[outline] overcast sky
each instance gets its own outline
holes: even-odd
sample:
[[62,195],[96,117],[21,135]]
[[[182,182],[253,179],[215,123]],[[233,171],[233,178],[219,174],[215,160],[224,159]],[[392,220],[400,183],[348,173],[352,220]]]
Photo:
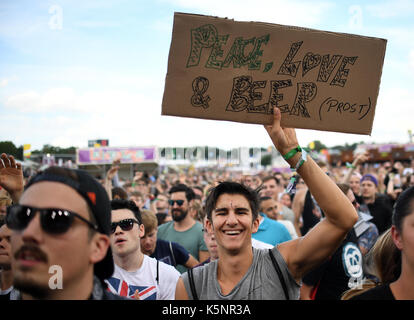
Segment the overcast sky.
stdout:
[[384,38],[388,40],[377,107],[371,136],[297,129],[300,144],[305,145],[314,140],[320,140],[328,146],[355,142],[408,143],[408,129],[414,130],[411,95],[414,89],[414,0],[352,1],[258,0],[254,1],[236,0],[157,0],[153,1],[105,0],[57,0],[53,1],[1,0],[0,6],[0,141],[11,140],[17,145],[31,144],[33,149],[38,149],[45,145],[86,147],[89,139],[109,139],[111,146],[185,146],[206,145],[227,148],[243,146],[266,147],[272,143],[261,125],[161,116],[161,109],[174,12],[196,13],[231,18],[241,21],[259,21]]

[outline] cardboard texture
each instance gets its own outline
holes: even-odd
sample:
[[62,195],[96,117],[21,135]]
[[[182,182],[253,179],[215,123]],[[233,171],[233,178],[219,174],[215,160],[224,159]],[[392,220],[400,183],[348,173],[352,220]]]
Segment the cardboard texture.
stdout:
[[383,39],[257,22],[239,22],[228,19],[199,15],[175,13],[162,108],[162,115],[167,115],[233,121],[247,123],[268,124],[272,122],[273,105],[279,107],[282,112],[282,126],[289,127],[362,134],[370,134],[372,130],[387,40]]

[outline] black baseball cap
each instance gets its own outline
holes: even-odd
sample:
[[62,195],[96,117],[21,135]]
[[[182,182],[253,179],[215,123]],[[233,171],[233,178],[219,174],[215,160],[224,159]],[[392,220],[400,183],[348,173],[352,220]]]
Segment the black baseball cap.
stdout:
[[[76,169],[72,169],[60,167],[49,167],[49,168],[35,175],[29,182],[25,188],[26,190],[31,186],[36,183],[44,181],[49,181],[62,183],[72,188],[86,200],[96,221],[98,227],[97,231],[110,236],[111,224],[111,208],[109,198],[103,186],[93,177],[85,171]],[[104,259],[94,265],[94,273],[99,279],[103,280],[108,278],[114,273],[114,263],[111,249],[110,246]]]

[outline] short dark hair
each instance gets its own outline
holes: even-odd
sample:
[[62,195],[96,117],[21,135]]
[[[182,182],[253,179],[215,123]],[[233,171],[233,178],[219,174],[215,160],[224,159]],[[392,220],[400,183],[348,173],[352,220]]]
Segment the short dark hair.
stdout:
[[140,226],[142,223],[142,219],[140,210],[133,201],[129,200],[116,199],[111,201],[111,210],[127,209],[133,212],[133,213],[139,224]]
[[124,200],[128,199],[128,195],[126,191],[121,187],[116,187],[112,188],[112,197],[114,200],[117,196],[121,199],[125,199]]
[[262,179],[262,184],[263,184],[268,181],[273,180],[275,181],[277,185],[280,185],[280,181],[277,177],[273,176],[266,176],[266,177]]
[[195,199],[195,194],[193,190],[186,185],[184,184],[178,184],[170,188],[169,192],[170,196],[172,193],[181,192],[185,192],[185,195],[188,202],[189,202],[194,199]]
[[240,183],[230,181],[222,182],[215,187],[209,190],[205,206],[205,211],[208,219],[211,221],[212,216],[212,212],[215,208],[218,198],[223,194],[235,194],[244,196],[248,200],[250,207],[252,211],[253,221],[257,218],[259,211],[259,201],[257,192],[250,188]]
[[274,198],[267,196],[263,196],[265,197],[260,197],[259,201],[260,203],[267,200],[273,199]]

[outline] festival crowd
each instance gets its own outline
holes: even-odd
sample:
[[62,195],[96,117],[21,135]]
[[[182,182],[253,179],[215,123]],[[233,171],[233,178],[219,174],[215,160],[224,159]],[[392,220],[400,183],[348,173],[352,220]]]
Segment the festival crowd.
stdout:
[[356,154],[352,164],[330,165],[314,158],[299,146],[294,129],[280,127],[280,113],[275,111],[274,124],[264,127],[275,145],[292,169],[288,172],[265,170],[254,173],[239,172],[216,168],[193,168],[173,173],[137,172],[131,181],[118,177],[119,163],[115,161],[105,176],[98,179],[81,170],[52,167],[25,178],[21,166],[12,156],[1,154],[0,166],[0,299],[10,300],[29,299],[117,299],[160,300],[189,299],[214,300],[248,299],[355,300],[414,299],[414,199],[414,160],[406,163],[395,161],[372,163],[366,153]]

